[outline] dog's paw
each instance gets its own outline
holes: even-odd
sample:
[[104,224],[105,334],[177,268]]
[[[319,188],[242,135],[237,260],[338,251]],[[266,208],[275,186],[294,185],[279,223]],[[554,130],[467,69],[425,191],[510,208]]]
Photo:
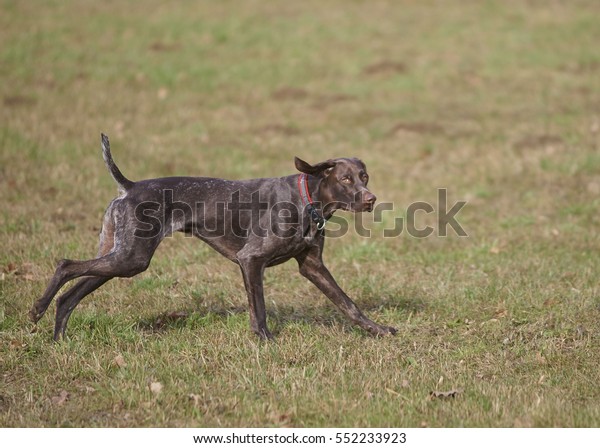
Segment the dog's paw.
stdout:
[[261,340],[265,341],[269,341],[274,340],[274,338],[272,334],[267,328],[262,328],[264,329],[255,330],[254,332]]
[[28,315],[29,319],[34,323],[37,323],[42,317],[45,313],[45,311],[39,312],[36,306],[33,306],[29,312]]
[[392,336],[396,335],[397,331],[397,329],[393,327],[387,326],[378,325],[375,327],[370,331],[373,336],[378,337]]

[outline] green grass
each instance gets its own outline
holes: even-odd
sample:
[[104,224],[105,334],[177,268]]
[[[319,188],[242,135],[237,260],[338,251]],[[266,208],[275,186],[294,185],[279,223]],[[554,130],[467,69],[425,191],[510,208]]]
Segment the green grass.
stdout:
[[[0,194],[0,426],[591,426],[600,426],[600,297],[598,287],[600,148],[599,6],[596,1],[536,2],[219,2],[167,5],[156,2],[20,2],[0,2]],[[54,304],[33,333],[26,314],[62,258],[89,258],[95,254],[102,214],[116,189],[100,157],[99,132],[110,135],[115,159],[125,174],[133,179],[182,174],[242,178],[292,174],[294,154],[312,162],[335,156],[357,156],[366,161],[378,199],[396,204],[369,239],[351,233],[328,241],[324,259],[344,289],[374,320],[399,328],[396,338],[374,339],[353,327],[290,263],[266,271],[266,300],[275,343],[261,343],[249,332],[246,300],[239,269],[201,243],[178,236],[162,243],[148,271],[132,279],[113,280],[83,302],[72,315],[66,342],[51,344]],[[458,219],[470,236],[416,239],[406,234],[387,240],[380,235],[413,201],[436,201],[438,188],[448,188],[448,201],[468,200]],[[454,399],[430,399],[430,391],[462,390]],[[149,390],[152,381],[164,385],[160,395]],[[64,389],[69,400],[56,399]]]

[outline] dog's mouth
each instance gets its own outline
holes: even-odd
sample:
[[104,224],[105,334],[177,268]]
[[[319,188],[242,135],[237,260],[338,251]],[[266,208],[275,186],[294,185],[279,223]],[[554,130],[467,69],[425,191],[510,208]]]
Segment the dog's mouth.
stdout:
[[372,203],[354,203],[350,204],[345,204],[342,210],[349,211],[356,213],[365,212],[372,212],[374,208],[374,204]]
[[349,202],[351,203],[339,202],[338,209],[349,212],[357,213],[364,212],[372,212],[374,209],[374,202]]

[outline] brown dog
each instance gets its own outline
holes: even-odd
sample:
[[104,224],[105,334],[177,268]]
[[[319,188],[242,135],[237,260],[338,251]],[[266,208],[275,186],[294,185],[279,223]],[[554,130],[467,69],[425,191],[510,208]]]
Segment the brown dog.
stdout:
[[266,267],[277,265],[295,257],[301,273],[313,283],[352,321],[373,335],[380,336],[397,333],[394,328],[377,324],[366,317],[338,285],[323,263],[324,223],[339,209],[357,212],[372,211],[376,198],[367,188],[368,176],[364,162],[354,158],[333,159],[313,165],[296,158],[295,166],[302,173],[285,177],[236,181],[199,177],[170,177],[133,182],[125,178],[113,161],[107,136],[102,135],[102,146],[105,163],[120,189],[120,195],[111,202],[105,214],[97,258],[83,261],[61,260],[44,294],[31,308],[30,317],[35,323],[43,316],[53,298],[66,282],[81,277],[77,283],[58,298],[54,339],[64,336],[71,312],[84,297],[114,277],[130,277],[146,270],[159,243],[173,232],[180,231],[200,238],[224,256],[240,266],[250,306],[250,324],[253,331],[262,338],[273,338],[267,327],[263,288],[263,274]]

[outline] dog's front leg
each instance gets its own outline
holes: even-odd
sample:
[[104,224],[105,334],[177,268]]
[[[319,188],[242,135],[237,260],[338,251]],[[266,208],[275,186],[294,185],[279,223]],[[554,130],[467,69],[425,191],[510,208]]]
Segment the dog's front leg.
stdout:
[[262,339],[274,339],[267,327],[266,318],[266,313],[263,289],[263,282],[264,270],[266,265],[265,261],[258,258],[238,253],[237,259],[241,269],[248,298],[249,303],[250,325],[252,330]]
[[397,331],[394,327],[383,326],[376,323],[367,318],[357,306],[345,293],[337,283],[331,274],[325,266],[320,256],[309,252],[297,257],[300,273],[314,284],[352,321],[365,330],[375,336],[395,335]]

